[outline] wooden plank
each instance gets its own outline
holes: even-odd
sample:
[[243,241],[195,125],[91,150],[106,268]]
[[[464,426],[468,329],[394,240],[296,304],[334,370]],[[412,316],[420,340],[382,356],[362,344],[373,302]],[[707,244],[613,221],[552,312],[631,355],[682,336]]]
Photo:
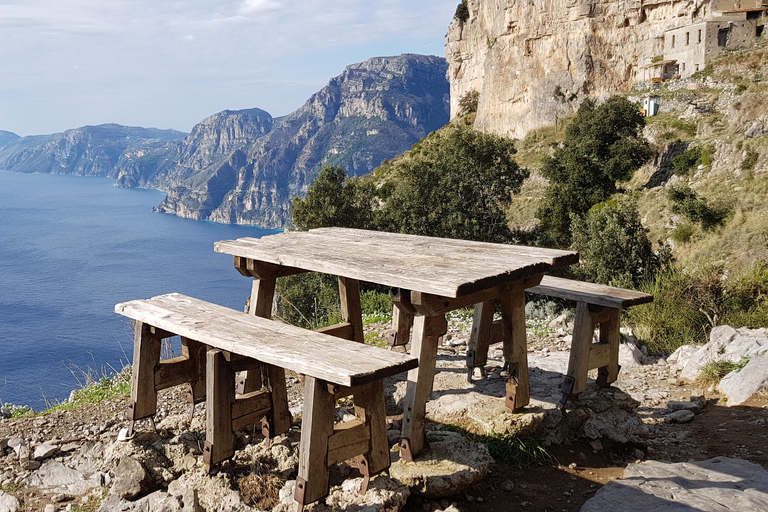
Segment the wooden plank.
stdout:
[[[510,376],[507,382],[507,391],[508,403],[513,410],[518,410],[530,403],[530,392],[527,353],[527,339],[525,321],[525,299],[523,291],[517,291],[501,296],[501,304],[504,358],[510,365]],[[513,400],[508,399],[513,396]]]
[[234,418],[232,421],[232,429],[234,433],[249,426],[260,424],[261,420],[271,412],[271,407],[265,407],[267,408],[257,409],[245,415],[238,418]]
[[514,282],[499,286],[486,288],[474,293],[456,298],[446,297],[433,295],[420,292],[411,292],[411,303],[416,310],[422,314],[430,316],[442,314],[458,309],[490,300],[496,299],[505,294],[525,290],[530,287],[538,285],[544,275],[541,273],[537,273],[521,278]]
[[160,360],[161,344],[161,336],[152,333],[151,325],[137,321],[134,326],[135,336],[134,345],[131,395],[132,403],[129,412],[129,419],[136,420],[153,416],[157,409],[157,393],[155,389],[155,369]]
[[610,317],[607,321],[600,324],[600,342],[609,346],[609,353],[608,362],[599,368],[607,373],[605,381],[600,378],[600,385],[606,386],[614,382],[618,379],[619,368],[620,320],[620,309],[616,309],[610,309],[611,313]]
[[411,354],[418,357],[419,367],[408,372],[401,437],[409,439],[410,444],[411,456],[415,457],[422,451],[424,446],[426,402],[431,394],[435,372],[438,341],[445,321],[444,317],[427,317],[418,313],[414,319],[414,324],[411,349]]
[[291,424],[291,417],[289,407],[285,375],[285,370],[279,366],[265,365],[269,390],[270,390],[272,403],[271,435],[280,435],[290,430]]
[[593,338],[594,332],[594,325],[586,302],[577,302],[570,356],[567,374],[574,379],[572,394],[577,394],[585,391],[587,380],[587,375],[589,368],[589,353]]
[[[402,235],[404,245],[398,245],[398,251],[392,251],[392,241],[385,239],[390,235],[367,231],[367,236],[353,239],[334,238],[325,232],[289,232],[257,239],[249,238],[220,241],[215,244],[215,251],[253,259],[402,288],[449,297],[458,297],[490,287],[512,282],[533,273],[540,273],[577,261],[578,253],[537,248],[523,248],[506,245]],[[371,236],[384,237],[380,243],[371,240]]]
[[[306,270],[275,264],[244,258],[246,269],[251,276],[258,279],[274,279],[308,272]],[[237,260],[235,265],[237,269],[238,264]]]
[[468,344],[468,350],[474,351],[474,367],[479,367],[484,366],[487,362],[487,358],[491,337],[491,327],[493,323],[493,318],[497,301],[495,299],[480,303],[475,305],[472,327]]
[[540,285],[529,289],[528,292],[598,305],[614,308],[622,308],[652,302],[654,296],[641,292],[597,284],[577,281],[549,276],[545,276]]
[[342,277],[338,277],[338,283],[340,296],[341,314],[344,321],[353,325],[353,337],[348,339],[361,343],[364,342],[363,324],[359,281],[350,278]]
[[245,395],[237,396],[232,406],[231,417],[235,419],[248,415],[257,410],[267,409],[271,409],[272,398],[271,397],[271,392],[267,390],[261,390]]
[[352,324],[348,322],[344,322],[342,323],[317,329],[314,331],[316,332],[348,340],[352,339],[354,335],[354,328]]
[[207,351],[206,404],[206,441],[204,449],[204,459],[208,464],[213,465],[229,458],[234,454],[234,436],[231,417],[232,405],[235,399],[234,380],[234,375],[222,351],[213,349]]
[[370,449],[370,440],[371,438],[369,426],[363,421],[355,420],[338,424],[331,435],[328,440],[328,465],[329,467],[362,454],[368,453]]
[[254,316],[178,294],[169,294],[148,299],[128,302],[116,305],[116,312],[131,318],[174,331],[183,336],[216,348],[256,359],[263,362],[340,385],[351,386],[367,383],[414,368],[418,363],[415,358],[364,344],[352,342]]
[[189,358],[192,362],[194,369],[195,378],[189,381],[189,391],[191,395],[192,402],[196,403],[205,398],[206,388],[206,359],[207,347],[203,344],[197,342],[184,337],[181,338],[182,351],[182,355]]
[[329,438],[333,433],[334,408],[335,404],[332,393],[328,393],[326,384],[320,380],[308,376],[305,381],[304,406],[300,444],[298,477],[305,480],[304,497],[304,503],[310,503],[318,500],[328,494],[329,480],[328,463],[328,448]]
[[389,342],[394,346],[402,346],[407,344],[410,340],[411,327],[413,323],[413,313],[407,309],[395,304],[393,307],[393,311],[392,324],[394,337],[394,343]]
[[197,380],[197,367],[195,362],[184,356],[180,356],[169,360],[162,361],[156,369],[154,380],[155,391],[157,391],[182,384],[192,382]]
[[610,360],[610,347],[608,344],[598,343],[592,343],[589,348],[588,369],[594,369],[609,365]]
[[386,410],[383,381],[380,380],[366,385],[364,390],[356,394],[354,398],[355,409],[357,418],[365,422],[366,430],[369,430],[370,443],[366,450],[358,453],[367,455],[370,474],[374,474],[389,468],[390,464],[389,446],[386,428]]

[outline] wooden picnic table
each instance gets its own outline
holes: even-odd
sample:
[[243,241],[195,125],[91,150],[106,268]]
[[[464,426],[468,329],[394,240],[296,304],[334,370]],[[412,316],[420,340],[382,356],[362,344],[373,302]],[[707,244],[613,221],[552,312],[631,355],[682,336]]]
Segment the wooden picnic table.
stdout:
[[[325,333],[360,342],[364,341],[359,289],[361,281],[389,286],[395,307],[393,322],[398,344],[405,344],[412,324],[411,355],[418,357],[419,366],[408,373],[402,428],[401,457],[410,461],[423,449],[426,401],[432,392],[439,338],[447,332],[445,313],[467,306],[476,305],[470,348],[488,344],[495,306],[501,304],[503,353],[509,372],[507,386],[507,406],[515,410],[529,404],[529,397],[524,289],[539,285],[545,273],[578,262],[578,252],[341,228],[321,228],[307,231],[293,231],[259,238],[245,238],[215,242],[215,251],[234,256],[234,265],[241,274],[253,278],[250,313],[270,318],[276,278],[306,272],[319,272],[338,276],[343,323],[322,329]],[[255,375],[239,383],[240,392],[252,392],[259,377]]]

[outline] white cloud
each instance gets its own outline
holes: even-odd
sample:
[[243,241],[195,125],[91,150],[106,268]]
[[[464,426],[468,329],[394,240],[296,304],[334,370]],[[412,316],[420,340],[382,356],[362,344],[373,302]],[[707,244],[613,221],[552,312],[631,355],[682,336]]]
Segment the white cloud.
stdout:
[[238,13],[245,15],[261,12],[278,10],[282,8],[279,2],[272,0],[243,0],[238,9]]

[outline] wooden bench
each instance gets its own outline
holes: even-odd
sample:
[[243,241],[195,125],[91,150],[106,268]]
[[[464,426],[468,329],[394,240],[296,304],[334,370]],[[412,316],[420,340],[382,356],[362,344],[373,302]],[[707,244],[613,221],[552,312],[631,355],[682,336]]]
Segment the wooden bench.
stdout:
[[[231,457],[235,450],[235,430],[262,420],[263,430],[267,436],[285,433],[291,425],[285,382],[285,370],[291,370],[305,376],[304,408],[295,499],[301,507],[328,495],[330,465],[359,456],[360,472],[366,477],[363,493],[370,476],[388,468],[390,464],[383,385],[383,378],[418,367],[417,359],[401,354],[280,323],[178,294],[168,294],[145,300],[136,300],[116,305],[116,312],[135,320],[134,361],[129,419],[133,421],[154,416],[157,406],[157,393],[160,389],[188,382],[192,401],[206,396],[206,439],[203,458],[211,466]],[[261,367],[265,385],[262,389],[238,396],[235,391],[235,372],[256,367]],[[334,426],[334,411],[337,398],[354,395],[356,420]],[[160,361],[161,339],[181,335],[183,346],[182,356],[166,361]]]
[[[561,388],[563,395],[562,403],[585,390],[589,369],[598,369],[597,384],[601,387],[606,387],[617,380],[619,369],[620,318],[621,308],[652,302],[653,296],[646,293],[603,285],[560,278],[545,275],[540,285],[530,288],[526,292],[576,301],[576,309],[572,342],[568,370]],[[595,325],[599,326],[599,342],[593,342]]]
[[[568,370],[561,388],[563,394],[562,405],[568,399],[576,396],[585,390],[589,370],[598,368],[598,386],[606,387],[617,380],[619,370],[620,314],[622,308],[652,302],[654,296],[641,292],[614,287],[548,276],[544,276],[539,285],[526,289],[526,292],[577,301],[576,311]],[[489,345],[502,340],[502,320],[492,320],[496,302],[476,304],[472,331],[468,345],[467,356],[468,378],[471,382],[473,369],[486,364]],[[595,325],[599,325],[599,342],[593,343]]]

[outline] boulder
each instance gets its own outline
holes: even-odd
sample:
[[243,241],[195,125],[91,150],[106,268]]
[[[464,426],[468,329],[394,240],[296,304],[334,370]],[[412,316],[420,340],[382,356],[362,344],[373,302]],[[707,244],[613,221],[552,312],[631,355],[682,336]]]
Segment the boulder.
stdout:
[[488,472],[490,465],[493,461],[486,445],[472,441],[457,433],[448,431],[432,431],[427,434],[430,450],[422,454],[414,462],[396,461],[390,468],[390,476],[408,486],[413,492],[429,497],[443,497],[452,495],[463,490],[484,477]]
[[2,491],[0,491],[0,512],[17,512],[20,507],[20,503],[18,499],[13,496]]
[[148,473],[142,464],[137,460],[129,456],[125,456],[120,459],[114,471],[115,477],[111,492],[116,495],[126,499],[130,499],[135,497],[147,490],[150,480]]
[[630,464],[625,470],[622,479],[610,481],[582,506],[581,512],[603,512],[607,510],[620,510],[624,512],[643,512],[659,510],[673,511],[728,512],[750,512],[768,509],[768,472],[759,465],[741,459],[719,457],[699,462],[671,463],[656,461],[649,461]]
[[667,401],[667,408],[673,411],[678,411],[683,410],[690,411],[697,414],[701,411],[701,407],[698,403],[690,401]]
[[622,368],[625,369],[642,364],[642,360],[643,354],[634,343],[627,342],[619,344],[619,363]]
[[56,445],[44,443],[35,448],[33,456],[36,459],[45,459],[51,457],[59,449]]
[[102,480],[100,476],[94,476],[87,478],[81,473],[76,470],[71,468],[56,460],[48,460],[34,473],[27,478],[25,482],[28,486],[39,488],[47,493],[57,493],[71,496],[83,494],[89,490],[100,486]]
[[670,414],[666,417],[667,421],[671,423],[685,423],[689,422],[693,420],[695,416],[694,412],[690,410],[676,410]]
[[717,326],[711,332],[709,342],[697,350],[684,365],[679,359],[677,364],[683,368],[680,376],[685,379],[694,379],[698,377],[703,367],[708,363],[722,361],[739,362],[745,357],[757,357],[762,354],[768,352],[768,329],[764,328],[752,330],[745,328],[735,329],[729,326]]
[[718,388],[727,398],[727,406],[733,406],[742,404],[755,394],[763,390],[768,389],[768,354],[762,356],[753,358],[740,370],[731,372],[724,377],[719,384]]

